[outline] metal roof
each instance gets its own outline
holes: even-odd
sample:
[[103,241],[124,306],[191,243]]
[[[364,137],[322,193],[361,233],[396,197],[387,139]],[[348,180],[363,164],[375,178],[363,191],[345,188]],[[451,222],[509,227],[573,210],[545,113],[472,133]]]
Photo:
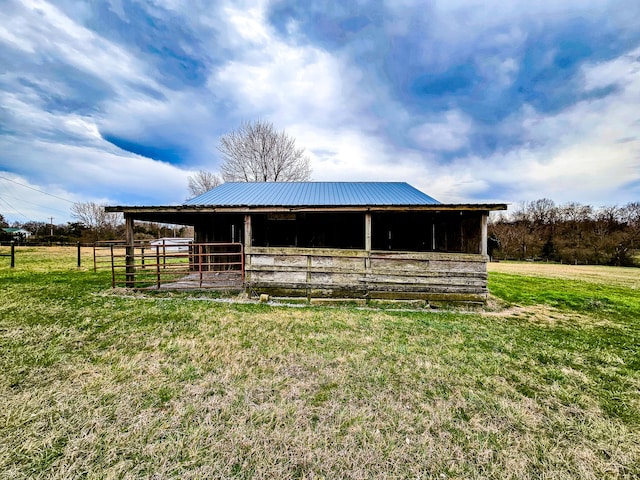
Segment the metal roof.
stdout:
[[288,207],[311,206],[395,206],[436,205],[441,203],[405,182],[236,182],[228,182],[186,202],[185,205],[194,206],[199,205],[229,207],[234,206],[284,206]]

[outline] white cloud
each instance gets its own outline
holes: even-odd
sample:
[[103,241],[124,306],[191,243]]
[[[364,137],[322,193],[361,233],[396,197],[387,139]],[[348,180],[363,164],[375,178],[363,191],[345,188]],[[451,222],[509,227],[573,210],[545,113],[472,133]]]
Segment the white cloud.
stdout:
[[0,25],[0,38],[15,48],[42,59],[54,58],[78,69],[106,79],[111,84],[118,85],[120,81],[148,80],[139,70],[134,58],[121,48],[111,43],[75,22],[50,3],[40,0],[24,0],[21,5],[23,10],[22,15],[14,15],[10,21]]
[[419,145],[426,150],[437,151],[455,151],[468,145],[468,136],[472,127],[472,123],[470,119],[460,112],[451,110],[445,113],[441,121],[436,120],[423,123],[409,130],[409,136]]
[[[165,204],[182,203],[187,197],[187,177],[190,172],[168,164],[121,151],[109,145],[100,145],[93,147],[38,141],[33,142],[29,141],[4,139],[0,143],[0,147],[6,152],[5,159],[10,164],[24,163],[21,169],[24,178],[37,178],[32,183],[42,190],[50,192],[51,186],[59,185],[60,196],[75,201],[79,199],[97,201],[107,200],[113,203],[122,203],[119,199],[125,196],[146,204]],[[46,212],[49,204],[40,202],[41,211]],[[55,159],[53,165],[50,159]]]
[[357,89],[361,74],[355,69],[347,67],[340,59],[321,49],[311,46],[290,45],[278,39],[264,18],[264,11],[260,9],[238,10],[227,8],[235,31],[229,33],[231,42],[238,41],[252,46],[247,52],[227,64],[209,79],[209,89],[214,90],[221,88],[228,93],[239,108],[239,117],[266,115],[273,120],[286,125],[304,118],[322,126],[354,120],[354,110],[369,98],[367,94]]
[[639,51],[604,63],[591,65],[584,69],[585,91],[615,82],[620,90],[602,98],[586,99],[555,115],[544,116],[530,108],[523,109],[518,120],[530,140],[525,146],[486,158],[472,157],[458,160],[454,166],[463,176],[472,174],[478,181],[493,184],[511,185],[512,194],[519,197],[504,200],[529,200],[548,196],[559,202],[574,201],[598,204],[615,202],[624,203],[638,199],[630,197],[626,185],[640,181],[640,115],[636,107],[640,102],[640,78],[637,73],[640,64],[637,59]]

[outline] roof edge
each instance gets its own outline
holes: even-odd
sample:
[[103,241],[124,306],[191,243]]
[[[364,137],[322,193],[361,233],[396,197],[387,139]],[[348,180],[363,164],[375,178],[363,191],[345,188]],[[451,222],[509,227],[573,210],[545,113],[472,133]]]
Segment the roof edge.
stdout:
[[375,205],[302,205],[296,206],[262,205],[258,206],[242,205],[186,205],[148,206],[106,206],[104,211],[112,213],[143,213],[148,212],[163,213],[193,212],[202,213],[211,213],[236,212],[243,211],[249,213],[256,212],[285,211],[289,212],[302,211],[352,211],[357,212],[361,211],[418,210],[430,211],[447,210],[492,211],[507,210],[509,204],[503,203],[478,203],[450,204],[440,203],[435,204]]

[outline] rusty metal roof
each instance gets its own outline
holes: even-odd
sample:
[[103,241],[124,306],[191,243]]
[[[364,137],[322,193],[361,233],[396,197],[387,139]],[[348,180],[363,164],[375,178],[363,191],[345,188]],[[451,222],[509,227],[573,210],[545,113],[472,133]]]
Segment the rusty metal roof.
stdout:
[[288,207],[311,206],[396,206],[437,205],[441,203],[405,182],[239,182],[228,182],[186,202],[185,205],[196,206],[218,206],[222,207],[239,206],[251,206],[260,207],[271,206]]

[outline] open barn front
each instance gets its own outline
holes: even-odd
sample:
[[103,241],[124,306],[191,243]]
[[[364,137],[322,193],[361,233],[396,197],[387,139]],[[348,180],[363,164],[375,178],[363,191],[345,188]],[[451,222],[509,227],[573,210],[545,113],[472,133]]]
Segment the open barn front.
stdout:
[[245,236],[253,241],[245,244],[245,281],[248,289],[255,294],[266,294],[277,297],[338,298],[369,300],[422,300],[430,302],[484,302],[486,298],[486,254],[482,243],[486,212],[442,212],[438,211],[404,212],[388,212],[290,213],[286,215],[247,215]]
[[[289,213],[251,214],[253,247],[286,247],[309,248],[358,249],[386,251],[482,253],[482,214],[477,212],[376,212],[372,213],[356,212]],[[229,240],[229,232],[237,231],[240,220],[236,218],[235,223],[223,222],[223,229],[228,233],[227,237],[216,237],[222,240]],[[371,246],[367,247],[367,222],[370,222]],[[211,221],[211,225],[221,224],[221,219],[217,218]],[[204,239],[212,241],[214,237],[203,235],[198,235]]]
[[[127,225],[127,245],[134,247],[133,225],[136,220],[170,223],[194,226],[195,244],[206,245],[206,250],[193,255],[192,266],[200,262],[200,271],[216,271],[222,268],[214,263],[241,265],[244,289],[252,295],[266,294],[279,297],[373,299],[405,300],[416,299],[432,302],[485,302],[487,295],[487,219],[490,211],[507,209],[505,204],[443,204],[405,183],[349,182],[293,182],[289,183],[226,183],[182,205],[139,207],[107,207],[107,211],[124,213]],[[242,262],[232,262],[221,245],[237,245],[243,247]],[[135,274],[135,264],[125,265],[125,273]]]

